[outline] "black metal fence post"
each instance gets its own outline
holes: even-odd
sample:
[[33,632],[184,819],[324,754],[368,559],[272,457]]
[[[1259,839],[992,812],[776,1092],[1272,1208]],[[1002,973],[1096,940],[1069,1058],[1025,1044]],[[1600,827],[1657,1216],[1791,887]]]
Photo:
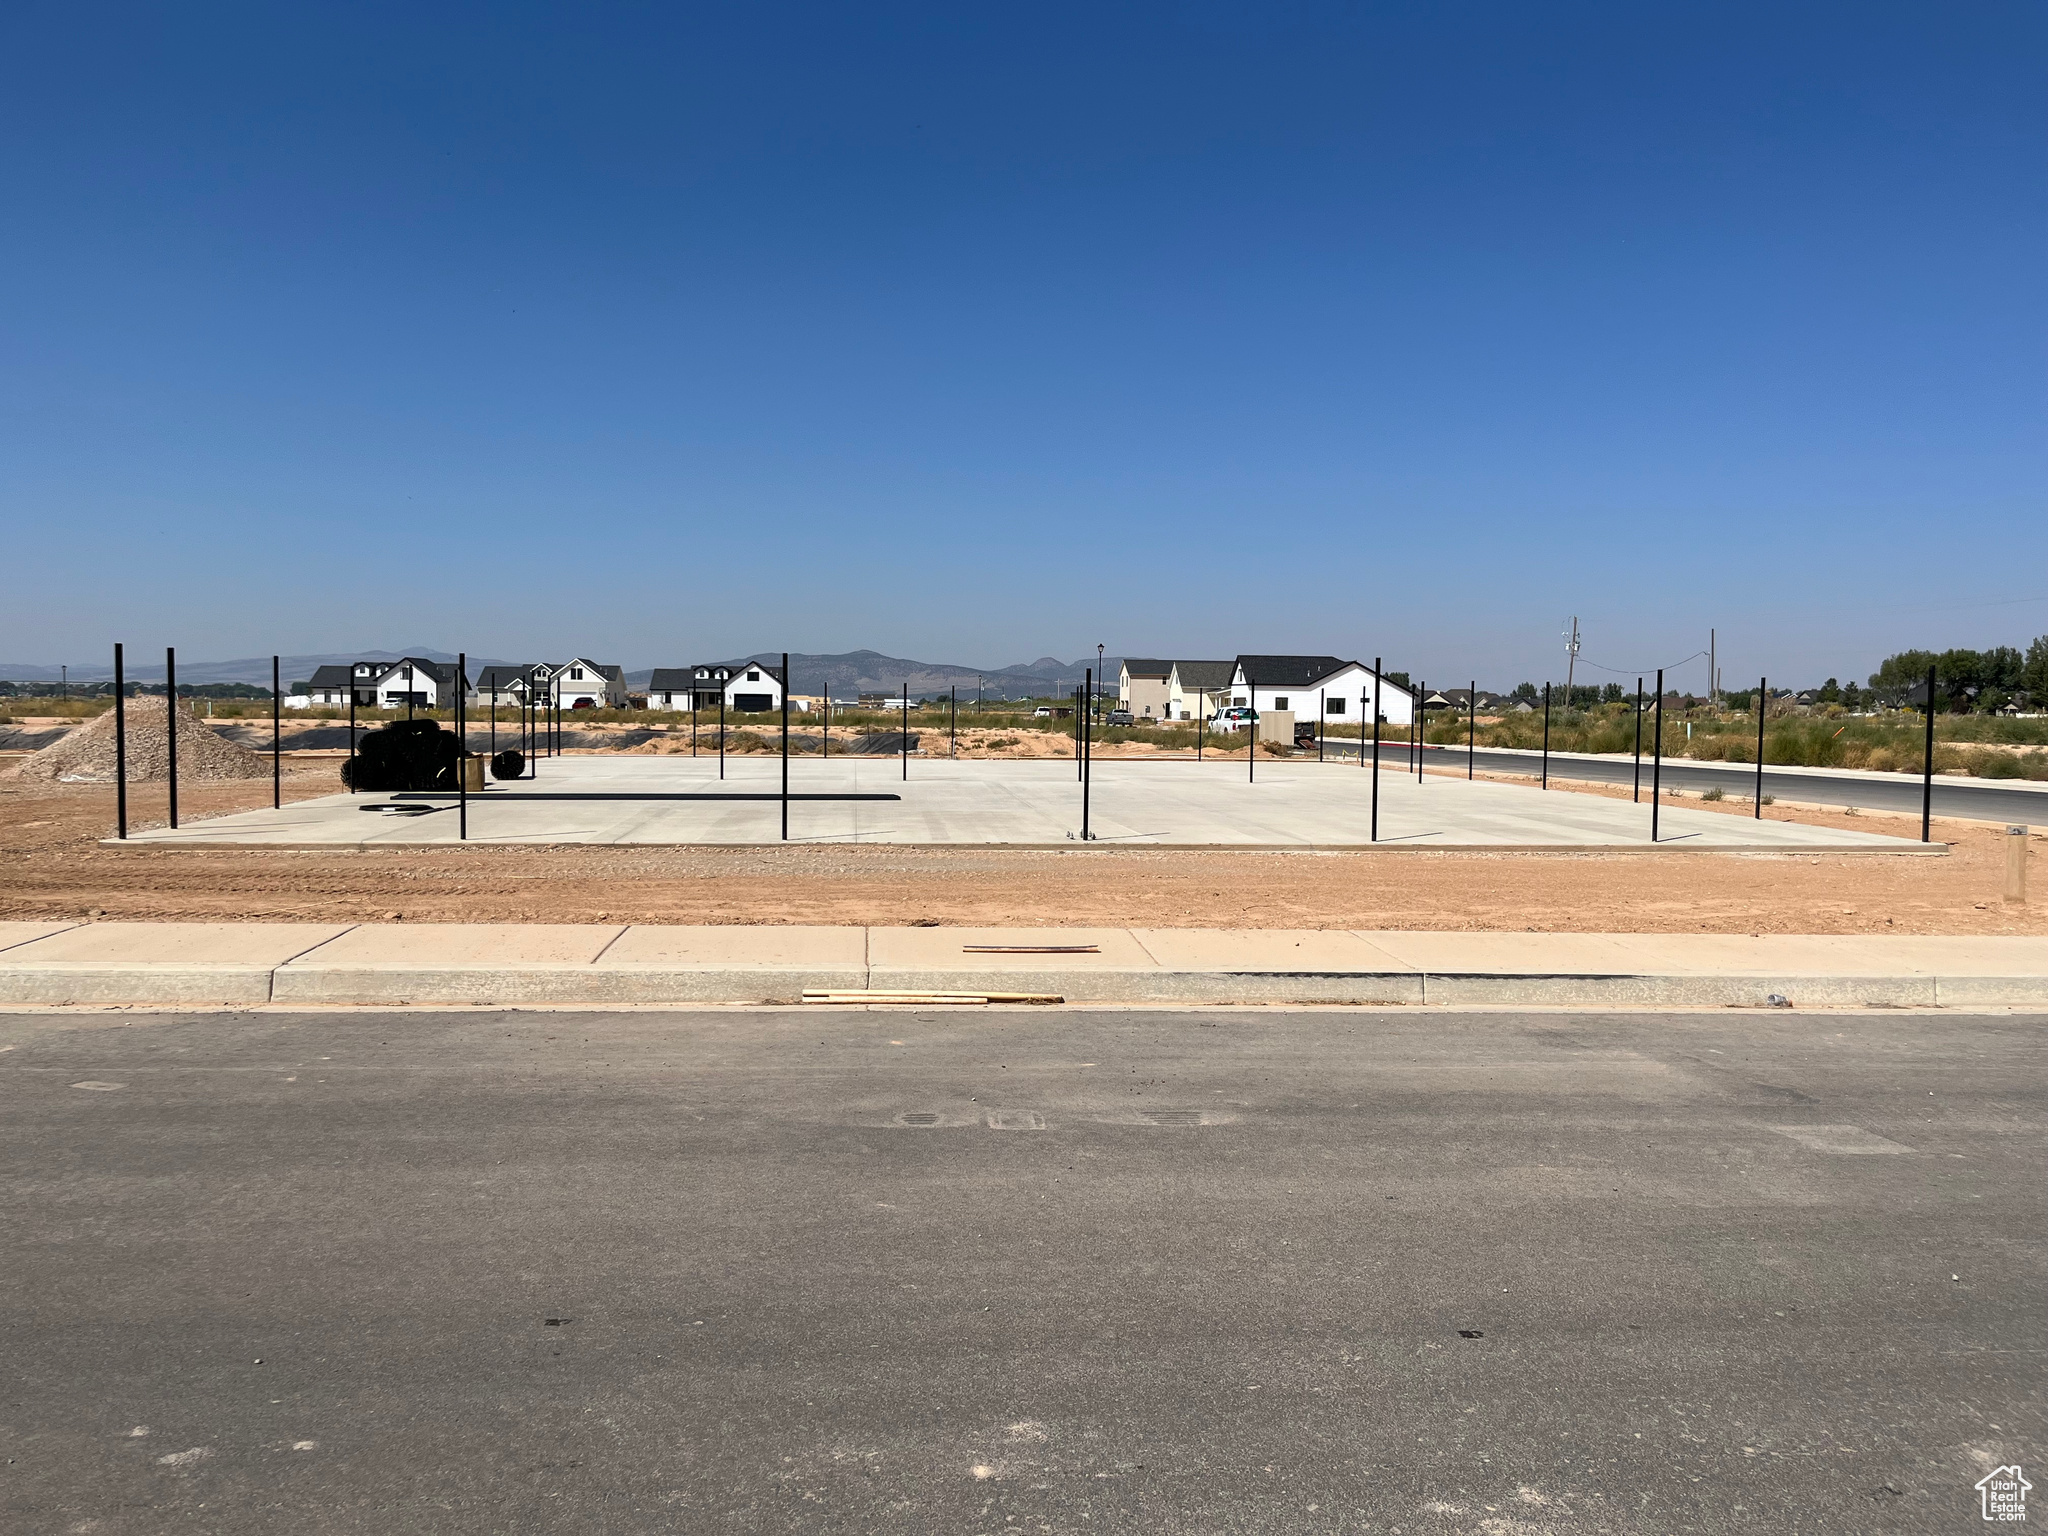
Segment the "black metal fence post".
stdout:
[[166,701],[168,800],[169,824],[172,829],[178,828],[176,725],[177,693],[175,675],[175,647],[166,647]]
[[1090,705],[1090,711],[1084,711],[1082,718],[1082,828],[1081,837],[1084,842],[1092,839],[1090,820],[1092,780],[1091,774],[1092,728],[1093,673],[1091,669],[1085,669],[1083,692]]
[[281,725],[280,656],[273,655],[273,809],[281,808]]
[[1326,690],[1319,690],[1318,700],[1319,706],[1319,715],[1317,727],[1318,763],[1325,762],[1324,738],[1327,715]]
[[1653,844],[1659,840],[1661,800],[1661,759],[1662,717],[1664,690],[1664,673],[1660,668],[1656,675],[1656,689],[1653,766],[1652,805],[1652,825],[1651,832]]
[[726,739],[726,696],[723,683],[720,690],[718,750],[719,762],[719,777],[722,782],[725,777]]
[[1381,673],[1382,659],[1376,657],[1374,667],[1374,684],[1372,705],[1371,802],[1371,825],[1370,840],[1376,842],[1378,838],[1381,734]]
[[470,755],[467,747],[466,720],[466,653],[458,653],[458,662],[453,682],[454,692],[453,714],[458,748],[456,763],[458,782],[458,839],[466,842],[468,761]]
[[1933,842],[1933,668],[1927,668],[1927,744],[1921,755],[1921,842]]
[[116,643],[114,649],[116,782],[117,786],[117,837],[124,840],[128,837],[125,708],[124,650],[121,643]]
[[1544,709],[1540,787],[1547,790],[1547,778],[1551,723],[1551,684],[1547,682],[1544,686],[1543,704]]
[[789,653],[782,653],[781,698],[781,840],[788,841],[789,787],[789,726],[790,700]]
[[1255,782],[1255,762],[1260,726],[1259,712],[1257,707],[1255,682],[1247,671],[1247,692],[1249,716],[1248,783]]
[[350,793],[354,793],[354,782],[357,753],[357,700],[353,664],[347,668],[348,674],[348,703],[349,707],[348,724],[349,747],[348,776],[349,782],[347,786]]
[[907,678],[902,685],[903,691],[901,701],[901,727],[899,741],[902,780],[907,782],[908,756],[908,715],[909,709]]
[[1763,801],[1766,720],[1768,697],[1767,678],[1760,678],[1758,694],[1758,724],[1757,757],[1754,816],[1760,821]]
[[1423,779],[1423,746],[1422,731],[1426,721],[1426,703],[1427,693],[1426,684],[1418,680],[1417,695],[1416,723],[1412,733],[1415,738],[1415,775],[1419,785]]
[[957,758],[958,685],[951,686],[949,726],[949,759]]
[[1640,803],[1640,794],[1643,699],[1643,678],[1639,676],[1635,700],[1634,759],[1634,772],[1633,803]]
[[1475,778],[1476,752],[1476,718],[1477,700],[1476,679],[1473,679],[1468,692],[1468,782]]

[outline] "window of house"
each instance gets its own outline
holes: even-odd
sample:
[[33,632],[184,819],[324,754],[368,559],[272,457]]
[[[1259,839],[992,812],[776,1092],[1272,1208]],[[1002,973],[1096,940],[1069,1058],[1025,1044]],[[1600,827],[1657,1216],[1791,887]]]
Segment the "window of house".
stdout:
[[1289,696],[1275,696],[1274,707],[1277,710],[1285,710],[1289,708]]
[[584,679],[584,672],[581,667],[571,668],[571,681],[580,681]]
[[1346,711],[1345,707],[1346,701],[1340,697],[1328,701],[1328,713],[1336,715],[1343,715]]
[[749,670],[746,676],[746,680],[750,682],[758,682],[761,676],[759,670]]
[[1246,700],[1243,696],[1231,695],[1231,707],[1241,707],[1245,706]]

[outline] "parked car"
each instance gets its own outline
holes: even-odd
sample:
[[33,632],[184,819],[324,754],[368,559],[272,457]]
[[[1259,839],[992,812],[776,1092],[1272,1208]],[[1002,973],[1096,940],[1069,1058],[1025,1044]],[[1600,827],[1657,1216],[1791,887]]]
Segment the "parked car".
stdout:
[[1112,710],[1105,716],[1105,724],[1111,727],[1129,727],[1135,724],[1134,716],[1127,710]]
[[1227,733],[1254,727],[1258,719],[1256,711],[1249,707],[1229,707],[1218,710],[1208,723],[1208,728],[1212,731]]

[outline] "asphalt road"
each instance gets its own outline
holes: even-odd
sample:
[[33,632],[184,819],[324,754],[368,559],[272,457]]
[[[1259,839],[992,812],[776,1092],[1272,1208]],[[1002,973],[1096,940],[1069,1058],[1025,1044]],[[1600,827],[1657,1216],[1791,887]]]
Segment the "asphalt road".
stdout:
[[[1922,780],[1904,775],[1884,779],[1777,771],[1765,765],[1763,793],[1782,801],[1918,814],[1922,807]],[[1931,807],[1934,815],[2032,825],[2048,822],[2048,789],[2032,784],[1994,781],[1959,782],[1935,780]],[[1720,785],[1729,797],[1747,800],[1755,793],[1755,765],[1706,763],[1666,757],[1662,767],[1662,784],[1694,793]],[[1551,757],[1551,778],[1634,785],[1636,769],[1632,760]],[[1536,776],[1541,768],[1537,754],[1478,749],[1474,765],[1481,771]],[[1464,768],[1468,754],[1462,747],[1425,746],[1426,763],[1432,770]],[[1325,745],[1329,755],[1356,761],[1358,742],[1333,738]],[[1405,743],[1383,748],[1383,770],[1406,759]],[[1647,749],[1641,772],[1642,793],[1648,796],[1654,772]]]
[[0,1017],[6,1472],[0,1523],[8,1532],[1403,1532],[1863,1532],[1980,1530],[1973,1481],[2015,1460],[2040,1480],[2044,1446],[2043,1026],[2048,1019],[1922,1015],[1529,1016],[1382,1011],[484,1013]]

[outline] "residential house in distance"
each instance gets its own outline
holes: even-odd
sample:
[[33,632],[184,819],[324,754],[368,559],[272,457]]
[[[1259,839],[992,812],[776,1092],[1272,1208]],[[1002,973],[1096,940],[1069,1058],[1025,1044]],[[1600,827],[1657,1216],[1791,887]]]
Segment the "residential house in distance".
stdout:
[[1229,660],[1180,660],[1172,663],[1169,669],[1167,691],[1167,719],[1183,721],[1210,717],[1226,703],[1234,666]]
[[468,692],[468,679],[459,677],[454,663],[439,663],[415,656],[391,662],[363,662],[322,665],[308,682],[308,697],[312,704],[354,705],[367,708],[436,708],[452,706],[456,691]]
[[544,688],[546,696],[561,709],[590,708],[625,709],[629,703],[622,667],[615,664],[599,664],[580,656],[560,664],[535,667],[535,682]]
[[1368,705],[1375,702],[1381,717],[1389,724],[1407,724],[1413,719],[1414,696],[1411,691],[1375,675],[1371,668],[1332,656],[1240,655],[1233,664],[1228,701],[1232,707],[1247,705],[1262,713],[1270,710],[1291,712],[1297,721],[1322,719],[1334,724],[1369,720]]
[[758,713],[780,711],[783,685],[779,667],[758,663],[703,664],[688,668],[655,668],[649,687],[650,708],[717,711],[722,704],[728,713]]
[[535,664],[521,666],[493,665],[480,668],[475,679],[475,703],[482,708],[516,708],[524,705],[533,698]]
[[648,686],[648,709],[686,712],[695,708],[695,668],[654,668]]
[[1166,719],[1173,663],[1166,660],[1127,658],[1121,664],[1118,695],[1119,707],[1139,719]]

